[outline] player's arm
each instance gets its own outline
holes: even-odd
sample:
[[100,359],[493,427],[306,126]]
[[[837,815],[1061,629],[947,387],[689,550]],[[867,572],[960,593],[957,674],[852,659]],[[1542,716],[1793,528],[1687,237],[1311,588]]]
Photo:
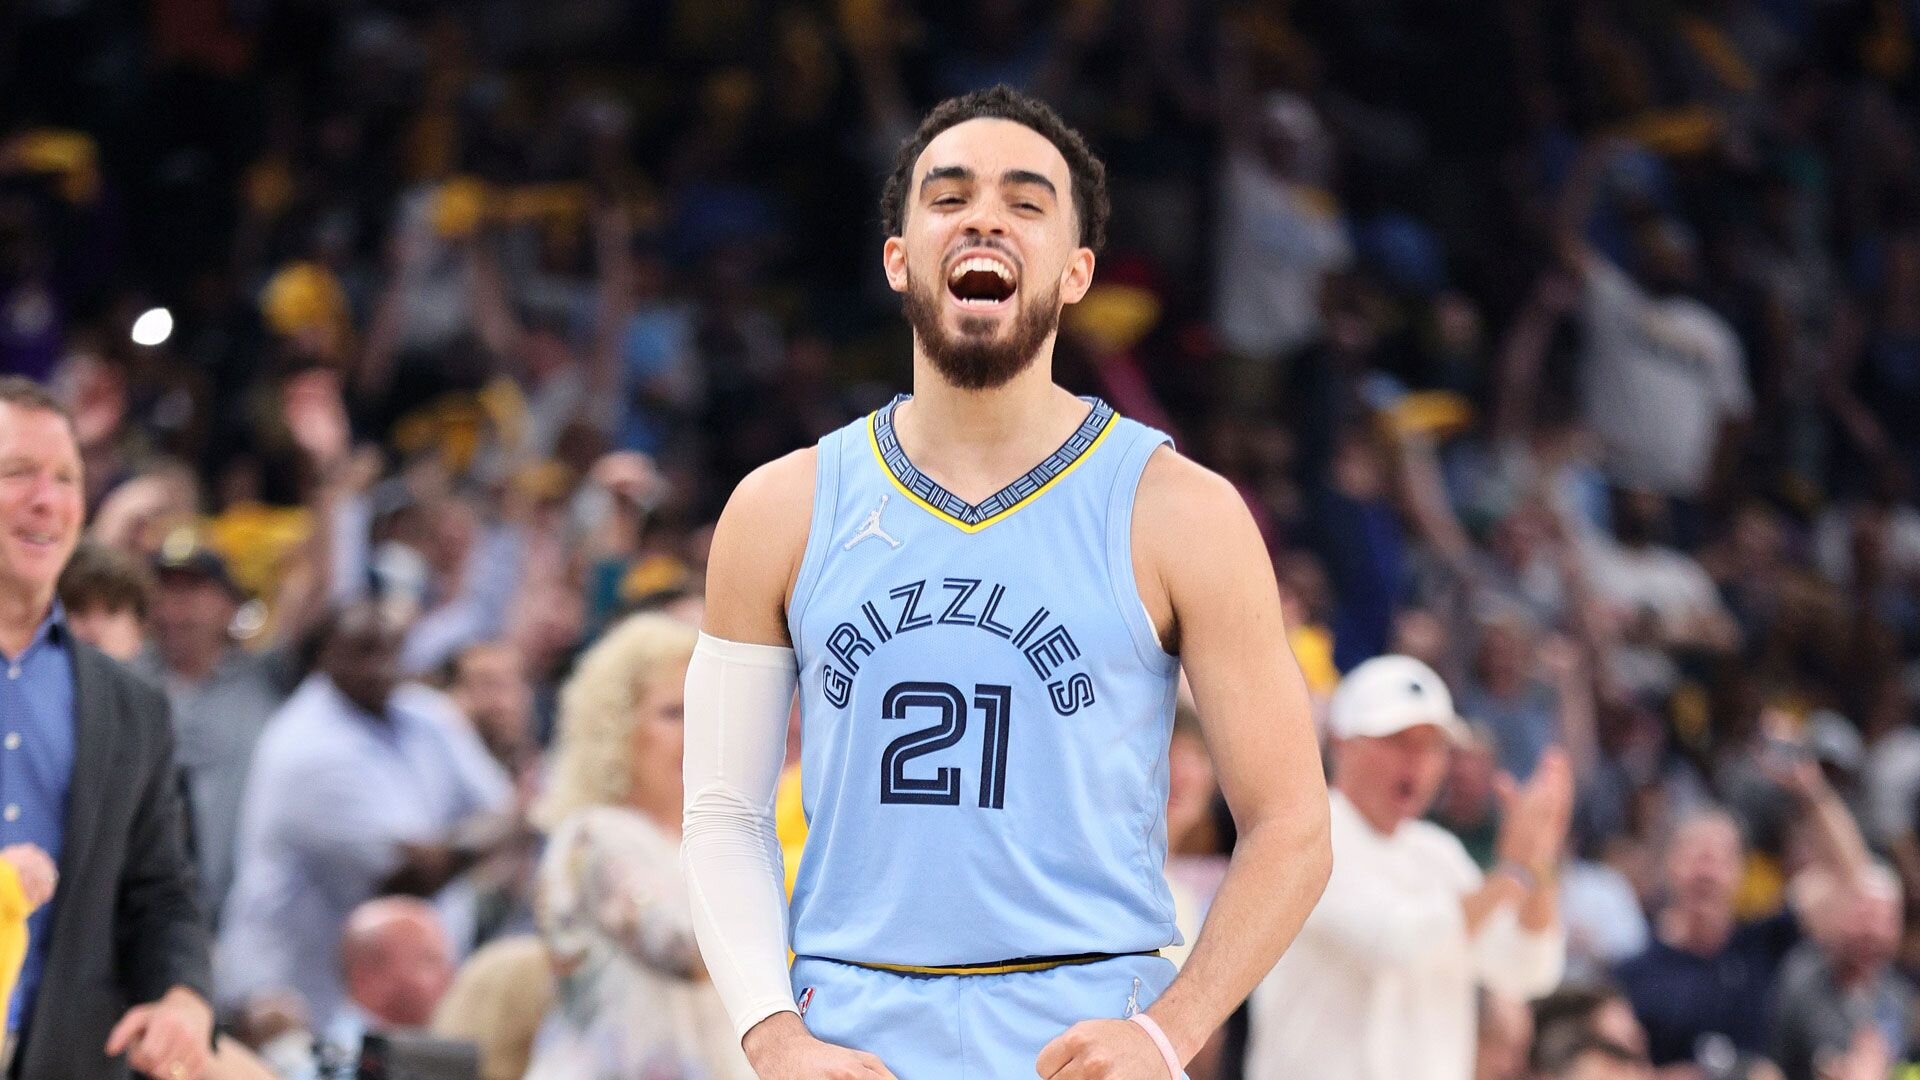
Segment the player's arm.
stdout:
[[823,1043],[811,1037],[795,1010],[787,969],[787,906],[773,814],[797,672],[784,614],[804,551],[811,514],[817,452],[809,448],[761,467],[738,486],[716,526],[710,553],[703,631],[687,674],[682,861],[689,887],[695,933],[706,967],[758,1075],[766,1080],[867,1080],[890,1076],[874,1057]]
[[810,447],[768,463],[748,475],[735,490],[719,518],[710,547],[703,632],[723,640],[790,648],[785,607],[804,552],[813,506],[817,451]]
[[1223,794],[1235,820],[1238,838],[1226,875],[1183,972],[1147,1012],[1165,1031],[1183,1061],[1190,1059],[1277,962],[1320,897],[1332,869],[1328,798],[1307,689],[1286,640],[1277,585],[1265,545],[1238,492],[1228,482],[1166,449],[1149,461],[1137,499],[1134,530],[1136,571],[1149,607],[1179,650]]
[[[1264,545],[1238,493],[1226,481],[1165,448],[1150,458],[1135,499],[1132,558],[1141,596],[1164,642],[1182,658],[1223,794],[1234,816],[1238,837],[1229,868],[1181,974],[1147,1011],[1182,1064],[1190,1060],[1281,957],[1325,888],[1331,868],[1328,797],[1306,687],[1285,639],[1277,585]],[[1079,1023],[1044,1048],[1035,1065],[1039,1075],[1057,1080],[1162,1077],[1170,1068],[1146,1033],[1123,1021],[1096,1020]]]

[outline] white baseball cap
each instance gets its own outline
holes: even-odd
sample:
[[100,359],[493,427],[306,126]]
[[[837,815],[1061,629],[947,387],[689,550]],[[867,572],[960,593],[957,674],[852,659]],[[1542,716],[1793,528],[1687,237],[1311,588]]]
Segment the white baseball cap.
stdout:
[[1348,672],[1332,694],[1329,712],[1329,732],[1335,737],[1385,737],[1422,724],[1436,725],[1454,742],[1468,737],[1467,725],[1456,713],[1450,692],[1438,674],[1425,663],[1404,655],[1385,655],[1368,660]]

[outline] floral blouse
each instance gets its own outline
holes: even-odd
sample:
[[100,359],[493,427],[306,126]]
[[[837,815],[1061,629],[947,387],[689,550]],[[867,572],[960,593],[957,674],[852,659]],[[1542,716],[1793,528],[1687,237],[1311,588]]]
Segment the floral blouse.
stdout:
[[527,1080],[754,1080],[721,1002],[705,975],[694,940],[687,887],[679,867],[677,840],[634,810],[598,806],[570,816],[550,837],[540,868],[535,913],[556,967],[558,997],[538,1038]]

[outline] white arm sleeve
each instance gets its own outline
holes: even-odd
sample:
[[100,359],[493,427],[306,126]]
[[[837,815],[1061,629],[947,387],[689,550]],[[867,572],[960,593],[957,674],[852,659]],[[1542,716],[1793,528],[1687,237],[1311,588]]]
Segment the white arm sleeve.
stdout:
[[681,859],[689,887],[695,936],[713,982],[740,1037],[767,1016],[796,1009],[787,970],[788,929],[782,858],[775,830],[774,801],[785,752],[788,720],[797,681],[795,654],[789,648],[725,641],[702,633],[688,668],[685,691],[684,814]]

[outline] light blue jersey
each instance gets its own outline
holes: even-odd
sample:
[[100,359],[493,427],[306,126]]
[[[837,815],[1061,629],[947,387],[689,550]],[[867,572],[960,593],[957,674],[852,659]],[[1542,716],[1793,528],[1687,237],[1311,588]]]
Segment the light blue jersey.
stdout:
[[[890,417],[904,397],[821,440],[813,521],[788,620],[799,663],[803,734],[803,802],[810,826],[793,899],[793,946],[798,955],[864,964],[923,966],[988,965],[1017,958],[1149,952],[1178,942],[1172,899],[1163,876],[1170,731],[1178,662],[1162,650],[1134,585],[1130,531],[1135,492],[1147,459],[1168,438],[1093,400],[1082,427],[1042,464],[978,506],[967,505],[913,468],[894,437]],[[1116,1016],[1133,985],[1129,976],[1111,1004]]]

